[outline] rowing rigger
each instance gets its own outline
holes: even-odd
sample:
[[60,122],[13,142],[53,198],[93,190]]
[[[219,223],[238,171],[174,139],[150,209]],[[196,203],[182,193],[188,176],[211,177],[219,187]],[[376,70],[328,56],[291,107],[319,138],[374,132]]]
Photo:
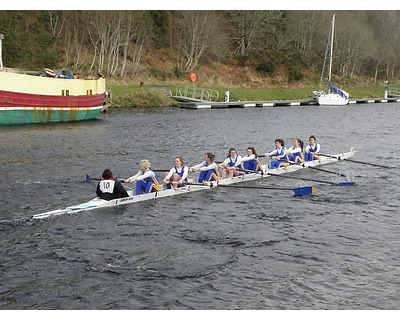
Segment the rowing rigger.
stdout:
[[[262,166],[265,174],[263,175],[252,173],[237,177],[221,179],[221,180],[203,184],[189,183],[184,187],[161,190],[162,191],[138,195],[134,195],[133,190],[128,190],[129,197],[110,200],[111,201],[104,200],[97,197],[85,203],[80,204],[68,207],[64,209],[59,209],[31,216],[35,219],[39,219],[64,214],[69,214],[96,209],[96,208],[111,207],[126,204],[130,204],[157,198],[161,198],[171,196],[221,187],[240,187],[232,185],[241,182],[250,181],[268,177],[275,176],[304,169],[310,166],[317,166],[337,162],[339,157],[342,159],[350,157],[354,155],[355,151],[352,148],[349,152],[337,155],[334,155],[338,158],[326,157],[321,157],[321,160],[312,161],[307,163],[306,167],[292,165],[284,168],[268,170],[266,165]],[[260,187],[240,186],[241,188],[262,189],[291,190],[297,195],[309,195],[314,194],[314,187],[306,187],[291,189],[287,188],[269,187]]]

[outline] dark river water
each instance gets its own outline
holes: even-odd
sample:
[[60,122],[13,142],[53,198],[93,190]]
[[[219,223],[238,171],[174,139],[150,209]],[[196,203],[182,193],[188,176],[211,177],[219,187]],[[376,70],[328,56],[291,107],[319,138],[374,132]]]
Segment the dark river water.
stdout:
[[[272,150],[275,138],[283,138],[290,147],[295,137],[307,141],[311,134],[315,135],[324,152],[332,154],[349,151],[352,146],[358,151],[353,159],[399,167],[400,153],[399,134],[400,107],[398,103],[351,105],[344,107],[289,107],[207,110],[186,110],[175,108],[139,108],[113,109],[93,121],[63,124],[5,127],[0,128],[1,149],[0,160],[0,309],[347,309],[400,309],[400,238],[398,169],[386,169],[345,161],[325,166],[329,170],[345,173],[360,186],[340,187],[312,182],[271,177],[247,183],[252,186],[298,187],[312,185],[316,187],[316,197],[294,197],[290,191],[222,188],[123,206],[95,210],[41,220],[31,220],[31,215],[84,202],[94,197],[96,184],[83,182],[84,173],[98,178],[105,168],[111,168],[116,177],[127,177],[136,173],[140,159],[150,159],[153,169],[170,169],[175,156],[182,156],[189,166],[201,162],[205,152],[214,152],[221,162],[231,147],[237,148],[239,154],[244,155],[247,147],[254,146],[260,154]],[[304,169],[292,176],[337,182],[337,175]]]

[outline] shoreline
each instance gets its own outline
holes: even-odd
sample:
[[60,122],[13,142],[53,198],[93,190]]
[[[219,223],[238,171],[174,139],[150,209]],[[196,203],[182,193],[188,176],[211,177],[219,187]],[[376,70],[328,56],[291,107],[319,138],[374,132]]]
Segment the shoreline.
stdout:
[[[166,92],[176,86],[172,85],[165,86],[161,85],[152,85],[146,86],[118,84],[113,84],[106,87],[112,91],[112,103],[110,108],[119,107],[178,107],[178,102],[160,91]],[[209,88],[217,91],[219,95],[218,101],[223,101],[224,95],[226,91],[230,91],[230,101],[262,101],[285,100],[296,100],[309,99],[315,89],[307,88],[284,89],[274,88],[269,89],[229,88]],[[352,88],[346,88],[346,91],[349,92],[351,99],[364,99],[383,98],[386,89],[380,85],[374,87]],[[192,84],[188,84],[189,88],[194,86]]]

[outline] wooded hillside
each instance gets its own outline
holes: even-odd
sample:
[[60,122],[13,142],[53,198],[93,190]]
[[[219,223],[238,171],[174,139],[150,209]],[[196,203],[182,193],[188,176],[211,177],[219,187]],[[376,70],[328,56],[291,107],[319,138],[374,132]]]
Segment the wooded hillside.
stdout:
[[[215,84],[222,82],[226,73],[231,78],[237,77],[241,81],[249,80],[256,86],[275,81],[294,84],[301,81],[318,82],[325,53],[333,11],[201,11],[72,11],[0,11],[0,33],[4,33],[3,48],[3,66],[32,70],[44,68],[68,68],[78,72],[96,72],[113,79],[122,79],[135,81],[153,79],[173,81],[185,78],[189,72],[196,72]],[[337,11],[336,18],[334,73],[339,82],[348,82],[358,77],[369,79],[374,82],[400,78],[400,11]]]

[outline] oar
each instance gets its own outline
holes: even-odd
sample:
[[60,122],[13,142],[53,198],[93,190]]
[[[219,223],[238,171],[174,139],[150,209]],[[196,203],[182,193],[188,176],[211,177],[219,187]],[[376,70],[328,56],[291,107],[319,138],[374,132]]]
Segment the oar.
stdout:
[[[228,185],[224,185],[218,184],[218,181],[213,181],[207,184],[195,183],[185,183],[183,184],[187,185],[208,186],[213,187],[215,182],[215,186],[219,187],[228,188],[238,188],[255,189],[274,190],[278,190],[293,191],[295,195],[295,196],[314,195],[315,195],[315,188],[313,187],[305,187],[293,188],[271,187],[258,187],[250,186]],[[178,183],[176,182],[171,182],[174,183]]]
[[351,159],[343,158],[339,157],[341,156],[336,156],[325,154],[319,154],[326,157],[334,158],[340,160],[344,160],[356,163],[368,165],[384,168],[389,169],[392,167],[377,164],[366,162]]
[[356,185],[356,183],[354,182],[345,182],[337,183],[328,181],[312,179],[295,177],[285,176],[279,174],[267,173],[265,174],[273,176],[278,176],[283,178],[294,179],[300,180],[311,181],[315,182],[328,184],[336,186],[347,186]]
[[303,163],[297,163],[292,161],[286,160],[280,160],[283,161],[288,162],[288,163],[301,166],[304,168],[308,168],[316,170],[323,172],[330,173],[342,176],[343,177],[348,177],[344,174],[343,174],[336,172],[320,168],[319,167],[307,166]]
[[279,174],[269,173],[267,171],[267,173],[256,171],[242,169],[239,171],[243,171],[251,173],[258,173],[263,175],[263,174],[285,178],[290,179],[302,180],[315,182],[324,183],[336,186],[345,186],[358,185],[354,182],[349,182],[335,183],[333,182],[320,180],[303,178],[296,177],[284,176]]
[[[93,180],[98,181],[104,180],[100,178],[91,178],[88,174],[84,174],[84,181],[88,183],[89,183]],[[121,182],[124,183],[124,180],[116,180]]]
[[313,187],[307,187],[291,188],[271,187],[257,187],[247,186],[227,185],[222,185],[218,184],[218,187],[243,188],[252,189],[256,189],[275,190],[290,190],[294,192],[295,196],[311,195],[315,195],[315,188]]
[[89,183],[93,180],[100,180],[102,179],[96,178],[91,178],[88,174],[84,174],[84,181],[88,183]]

